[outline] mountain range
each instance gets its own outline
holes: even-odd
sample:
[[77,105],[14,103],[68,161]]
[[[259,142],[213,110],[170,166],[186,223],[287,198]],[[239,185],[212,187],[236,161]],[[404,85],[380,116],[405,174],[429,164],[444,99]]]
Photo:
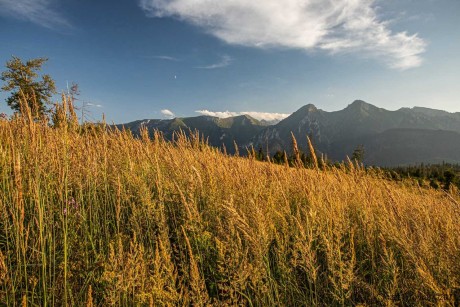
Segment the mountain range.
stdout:
[[167,119],[141,120],[116,126],[128,128],[135,134],[139,133],[141,127],[145,126],[149,131],[160,130],[167,139],[171,139],[173,132],[181,129],[187,132],[197,130],[208,139],[210,145],[218,147],[225,146],[228,153],[235,153],[235,142],[243,153],[252,146],[257,150],[260,148],[271,155],[278,151],[290,152],[292,147],[291,132],[293,133],[301,150],[308,151],[307,134],[311,139],[316,150],[334,161],[340,161],[351,155],[354,149],[361,145],[364,146],[364,163],[368,165],[391,166],[425,163],[439,163],[443,162],[460,163],[460,113],[451,113],[444,111],[420,107],[404,108],[394,111],[386,110],[360,100],[356,100],[341,111],[328,112],[317,108],[311,104],[302,107],[288,117],[273,125],[259,121],[247,115],[225,118],[207,116]]

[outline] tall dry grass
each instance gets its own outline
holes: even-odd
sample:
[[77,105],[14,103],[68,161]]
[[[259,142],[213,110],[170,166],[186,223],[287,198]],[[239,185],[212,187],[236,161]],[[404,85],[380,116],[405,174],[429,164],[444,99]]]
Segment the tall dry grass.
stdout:
[[0,304],[13,305],[156,305],[160,306],[185,305],[309,306],[314,305],[439,305],[452,306],[460,304],[460,200],[459,195],[419,188],[407,182],[393,182],[383,179],[377,171],[368,171],[350,164],[339,169],[305,169],[258,162],[253,159],[226,156],[202,143],[197,135],[188,139],[181,133],[173,143],[165,142],[159,134],[150,139],[146,130],[138,140],[127,132],[78,127],[67,115],[72,109],[64,105],[60,110],[61,122],[53,128],[24,116],[8,121],[0,121]]

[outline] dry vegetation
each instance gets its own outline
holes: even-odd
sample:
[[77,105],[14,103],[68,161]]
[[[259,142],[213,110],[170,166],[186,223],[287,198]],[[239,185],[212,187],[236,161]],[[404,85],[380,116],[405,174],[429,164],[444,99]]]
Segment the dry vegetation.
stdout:
[[[24,117],[0,122],[0,305],[161,305],[245,305],[250,306],[291,305],[456,305],[460,304],[460,199],[456,191],[449,193],[419,188],[407,182],[399,183],[382,179],[378,172],[370,172],[350,165],[326,170],[291,168],[246,158],[228,157],[205,145],[196,137],[189,139],[180,134],[175,143],[167,143],[157,134],[152,140],[144,131],[142,139],[136,139],[126,132],[78,127],[74,120],[55,128]],[[65,118],[65,103],[56,118]]]

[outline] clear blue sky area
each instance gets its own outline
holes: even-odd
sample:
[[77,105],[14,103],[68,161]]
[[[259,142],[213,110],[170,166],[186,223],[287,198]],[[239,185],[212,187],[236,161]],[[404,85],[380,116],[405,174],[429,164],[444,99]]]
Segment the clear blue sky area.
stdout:
[[[77,82],[81,90],[81,101],[99,105],[90,107],[94,118],[98,120],[103,112],[109,122],[121,123],[139,119],[199,115],[198,111],[267,112],[288,114],[309,103],[328,111],[342,109],[356,99],[361,99],[378,106],[393,110],[402,107],[421,106],[460,112],[460,1],[456,0],[339,0],[335,1],[305,0],[268,0],[264,1],[208,0],[116,0],[0,0],[0,62],[4,63],[14,55],[25,59],[39,57],[50,58],[43,70],[55,79],[59,90],[65,90],[67,82]],[[11,112],[4,101],[8,93],[0,93],[0,112]]]

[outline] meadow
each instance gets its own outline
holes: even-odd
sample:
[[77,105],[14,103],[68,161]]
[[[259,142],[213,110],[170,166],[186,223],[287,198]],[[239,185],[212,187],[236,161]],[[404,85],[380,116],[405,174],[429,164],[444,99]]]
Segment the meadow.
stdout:
[[54,128],[45,121],[33,120],[28,110],[10,120],[0,120],[0,305],[140,306],[232,306],[347,306],[352,305],[375,306],[415,305],[458,306],[460,301],[460,197],[455,187],[448,191],[421,188],[410,180],[390,181],[379,170],[365,169],[348,161],[338,168],[292,167],[227,155],[208,146],[196,133],[189,137],[179,133],[173,142],[166,142],[158,132],[153,137],[145,130],[138,139],[126,131],[114,130],[104,124],[80,126],[71,107],[65,100],[56,111]]

